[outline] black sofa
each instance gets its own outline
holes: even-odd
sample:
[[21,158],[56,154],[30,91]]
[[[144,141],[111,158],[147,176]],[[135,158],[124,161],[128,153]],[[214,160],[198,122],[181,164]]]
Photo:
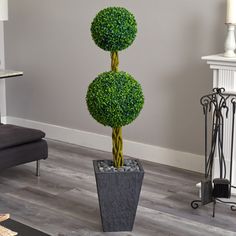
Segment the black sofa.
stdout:
[[7,124],[0,124],[0,171],[17,165],[24,164],[30,162],[36,161],[36,175],[39,176],[40,174],[40,160],[48,158],[48,147],[45,139],[44,141],[45,133],[39,130],[21,127],[13,125]]

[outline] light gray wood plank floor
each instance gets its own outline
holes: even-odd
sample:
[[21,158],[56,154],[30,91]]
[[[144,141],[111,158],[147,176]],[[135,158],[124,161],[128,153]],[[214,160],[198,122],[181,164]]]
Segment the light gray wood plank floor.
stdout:
[[102,233],[98,202],[92,160],[99,159],[107,159],[112,158],[110,153],[102,152],[64,143],[48,140],[49,148],[49,158],[45,161],[41,161],[41,178],[35,177],[35,163],[31,163],[6,170],[0,173],[0,212],[10,212],[13,219],[43,231],[51,235],[70,236],[100,236],[102,235],[113,236],[205,236],[212,235],[217,236],[236,235],[236,212],[230,211],[228,206],[218,204],[216,217],[212,218],[212,207],[211,205],[194,210],[190,207],[190,202],[197,197],[197,190],[194,185],[204,177],[200,174],[145,161],[142,162],[145,170],[145,176],[134,228],[133,232],[111,233]]

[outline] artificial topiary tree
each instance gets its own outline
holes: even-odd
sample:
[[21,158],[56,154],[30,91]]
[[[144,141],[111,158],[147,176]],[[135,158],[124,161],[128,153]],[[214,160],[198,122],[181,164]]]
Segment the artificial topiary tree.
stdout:
[[100,11],[94,19],[91,25],[91,31],[92,37],[97,46],[106,51],[110,51],[111,55],[111,71],[100,74],[89,86],[86,97],[87,105],[89,111],[93,118],[103,125],[112,127],[113,158],[114,166],[118,168],[124,165],[122,133],[122,126],[127,125],[137,118],[144,104],[144,98],[141,86],[131,75],[125,72],[119,72],[118,69],[119,62],[118,51],[124,50],[132,44],[137,34],[137,24],[134,15],[124,8],[120,7],[110,7]]

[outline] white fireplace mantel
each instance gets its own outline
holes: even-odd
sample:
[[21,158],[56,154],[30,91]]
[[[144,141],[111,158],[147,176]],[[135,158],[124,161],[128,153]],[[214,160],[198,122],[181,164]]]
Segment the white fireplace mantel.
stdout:
[[228,93],[229,92],[236,93],[236,58],[229,58],[223,57],[223,54],[216,54],[218,55],[213,55],[202,57],[202,60],[206,61],[210,66],[210,69],[214,70],[213,71],[213,87],[224,87]]
[[[227,58],[222,55],[224,54],[217,54],[219,55],[215,55],[205,56],[201,59],[205,61],[210,65],[210,69],[214,70],[213,71],[213,88],[217,88],[215,87],[221,88],[225,88],[226,92],[235,93],[236,93],[236,58]],[[226,124],[224,124],[224,152],[226,160],[226,165],[229,166],[230,158],[230,145],[231,139],[232,123],[231,125],[232,120],[232,116],[229,114]],[[234,138],[234,147],[233,168],[232,185],[236,186],[236,138]],[[217,165],[215,163],[214,170],[214,176],[212,177],[219,177],[219,169]],[[217,163],[217,161],[214,162]],[[236,129],[235,132],[236,134]],[[217,160],[217,155],[216,158]]]

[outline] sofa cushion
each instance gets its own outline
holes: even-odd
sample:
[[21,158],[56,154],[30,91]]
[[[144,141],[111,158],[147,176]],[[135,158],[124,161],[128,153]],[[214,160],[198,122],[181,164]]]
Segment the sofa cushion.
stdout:
[[45,133],[39,130],[27,128],[17,126],[13,125],[7,124],[5,125],[0,125],[0,149],[3,149],[28,143],[33,142],[40,140],[45,137]]
[[22,145],[19,145],[14,147],[3,149],[0,152],[0,171],[1,171],[8,168],[22,164],[28,163],[34,161],[35,161],[48,158],[48,150],[47,143],[43,138],[39,141],[33,142]]

